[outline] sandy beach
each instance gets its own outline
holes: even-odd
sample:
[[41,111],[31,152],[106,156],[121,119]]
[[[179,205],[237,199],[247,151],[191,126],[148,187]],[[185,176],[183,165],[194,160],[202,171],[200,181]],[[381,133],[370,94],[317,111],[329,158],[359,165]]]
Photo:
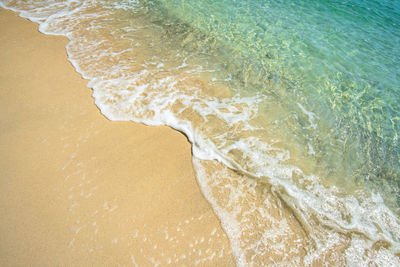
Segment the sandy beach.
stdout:
[[150,127],[130,122],[113,122],[106,119],[95,106],[90,89],[68,61],[65,49],[67,38],[44,35],[38,32],[36,24],[18,17],[16,13],[0,9],[0,117],[0,152],[1,156],[0,177],[0,266],[106,266],[127,265],[150,266],[167,264],[217,266],[230,266],[235,265],[228,240],[210,206],[202,195],[196,182],[192,166],[190,144],[184,135],[167,127]]

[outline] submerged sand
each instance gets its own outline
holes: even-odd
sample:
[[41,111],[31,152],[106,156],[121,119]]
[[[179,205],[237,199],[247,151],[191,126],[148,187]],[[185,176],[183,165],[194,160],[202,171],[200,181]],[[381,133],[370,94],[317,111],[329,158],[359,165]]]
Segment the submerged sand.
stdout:
[[199,190],[192,167],[190,145],[185,136],[167,127],[150,127],[130,122],[113,122],[106,119],[96,107],[84,80],[75,71],[68,61],[65,49],[67,38],[42,35],[37,30],[37,25],[19,17],[14,13],[0,8],[0,184],[0,266],[125,265],[151,266],[155,264],[204,265],[230,266],[235,265],[228,240],[210,206]]

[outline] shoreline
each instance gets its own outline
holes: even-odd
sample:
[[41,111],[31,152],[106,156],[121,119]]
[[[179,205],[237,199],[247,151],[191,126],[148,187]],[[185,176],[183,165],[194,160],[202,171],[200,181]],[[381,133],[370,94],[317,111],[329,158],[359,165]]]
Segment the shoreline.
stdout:
[[44,35],[38,32],[36,24],[19,17],[17,13],[0,8],[1,38],[0,68],[1,104],[1,153],[3,157],[1,169],[0,232],[0,264],[4,266],[27,265],[105,265],[109,264],[152,265],[157,263],[196,264],[231,266],[235,264],[228,239],[210,205],[203,197],[196,182],[191,160],[190,144],[182,134],[167,127],[152,127],[130,122],[115,122],[107,120],[96,107],[89,88],[67,59],[65,48],[67,41],[65,37]]

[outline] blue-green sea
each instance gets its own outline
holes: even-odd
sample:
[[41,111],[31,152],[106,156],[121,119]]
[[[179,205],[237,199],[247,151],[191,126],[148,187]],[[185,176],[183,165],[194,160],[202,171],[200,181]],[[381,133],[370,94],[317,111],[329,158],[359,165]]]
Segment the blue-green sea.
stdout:
[[[0,4],[39,24],[39,30],[47,34],[64,35],[70,39],[67,49],[69,59],[78,72],[89,82],[96,104],[105,116],[112,120],[128,120],[154,125],[168,125],[185,134],[193,145],[193,161],[198,181],[204,195],[212,205],[230,239],[238,265],[273,264],[262,257],[267,249],[267,225],[256,228],[254,224],[269,216],[266,202],[267,194],[273,195],[285,204],[280,208],[289,210],[310,239],[306,256],[282,260],[280,264],[293,263],[297,266],[312,265],[336,251],[338,256],[325,261],[355,266],[369,264],[399,264],[400,246],[400,21],[400,1],[394,0],[301,0],[121,0],[19,1],[1,0]],[[214,194],[220,188],[231,188],[225,203],[223,195]],[[269,191],[254,198],[247,194],[252,190],[258,193],[260,186]],[[243,235],[248,229],[254,229],[254,235]],[[217,165],[212,173],[209,160]],[[276,226],[287,219],[276,219]],[[278,227],[277,232],[286,230]]]
[[[159,2],[167,16],[178,20],[195,28],[216,43],[228,59],[224,63],[227,70],[237,81],[236,90],[244,90],[267,95],[279,103],[282,114],[275,115],[284,129],[299,149],[309,152],[318,162],[317,172],[326,177],[339,175],[338,179],[355,180],[359,183],[365,183],[384,193],[397,211],[400,201],[400,145],[399,141],[400,125],[400,1],[269,1],[263,0],[241,1],[192,1],[166,0]],[[262,111],[268,117],[269,110],[267,105]],[[311,121],[304,110],[313,113]]]

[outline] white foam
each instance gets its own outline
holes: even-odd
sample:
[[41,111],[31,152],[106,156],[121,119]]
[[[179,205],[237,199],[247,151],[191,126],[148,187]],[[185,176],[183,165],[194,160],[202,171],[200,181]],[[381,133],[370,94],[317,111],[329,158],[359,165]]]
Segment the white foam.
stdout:
[[313,121],[315,121],[315,115],[316,117],[315,113],[308,111],[304,106],[299,103],[296,104],[300,107],[300,108],[302,112],[306,115],[307,115],[309,123],[310,123],[310,125],[314,130],[317,129],[317,124]]

